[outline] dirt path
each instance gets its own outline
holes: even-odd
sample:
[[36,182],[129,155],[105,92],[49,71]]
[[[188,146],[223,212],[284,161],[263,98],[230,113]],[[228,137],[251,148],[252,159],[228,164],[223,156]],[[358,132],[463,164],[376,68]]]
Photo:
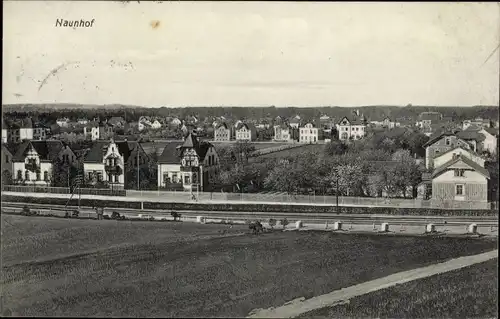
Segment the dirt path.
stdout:
[[407,271],[397,273],[389,276],[366,282],[305,300],[302,297],[276,308],[260,309],[253,310],[247,318],[291,318],[310,311],[347,302],[349,299],[375,291],[383,289],[400,284],[446,272],[451,271],[487,261],[491,259],[498,258],[498,250],[488,252],[476,255],[457,258],[445,262]]

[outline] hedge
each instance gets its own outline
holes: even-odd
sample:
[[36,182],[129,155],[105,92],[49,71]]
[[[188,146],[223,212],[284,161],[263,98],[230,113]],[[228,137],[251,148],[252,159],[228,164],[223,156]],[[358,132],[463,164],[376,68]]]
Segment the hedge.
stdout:
[[[147,210],[176,210],[226,211],[284,213],[337,213],[335,205],[329,206],[287,205],[249,204],[215,204],[187,203],[143,202],[143,208]],[[460,210],[452,210],[421,208],[401,208],[379,207],[339,207],[339,214],[373,214],[396,215],[419,216],[498,216],[498,210],[472,210],[468,209]],[[81,199],[80,204],[83,206],[92,207],[96,206],[110,208],[118,208],[141,209],[141,202],[131,202],[112,200],[99,200]],[[2,201],[60,205],[65,205],[68,200],[60,198],[48,198],[22,197],[6,195],[2,195]],[[78,206],[78,199],[72,199],[69,204],[71,206]]]

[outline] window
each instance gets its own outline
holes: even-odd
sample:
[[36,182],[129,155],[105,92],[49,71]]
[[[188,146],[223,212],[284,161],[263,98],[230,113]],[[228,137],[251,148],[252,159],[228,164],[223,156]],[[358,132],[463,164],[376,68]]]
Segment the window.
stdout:
[[108,175],[108,182],[112,182],[112,176],[110,175]]
[[464,185],[460,184],[456,185],[456,195],[461,196],[465,195],[464,194]]
[[44,181],[48,181],[48,171],[44,171]]
[[457,177],[464,177],[464,170],[462,169],[455,169],[454,172],[454,176]]
[[189,175],[185,175],[184,182],[186,184],[190,184],[190,176]]
[[175,183],[179,183],[179,182],[178,178],[177,173],[173,173],[172,176],[172,182]]
[[5,163],[9,163],[9,159],[8,155],[5,155]]
[[166,184],[170,183],[170,176],[169,178],[168,173],[164,173],[163,176],[164,183]]
[[119,181],[119,176],[117,175],[113,176],[115,177],[114,180],[117,184]]
[[36,180],[39,181],[41,180],[41,176],[40,171],[37,171],[36,174]]
[[23,171],[19,170],[17,172],[17,179],[20,180],[22,179],[22,172]]
[[448,147],[451,143],[451,139],[450,138],[446,138],[445,141],[445,143]]
[[98,172],[96,173],[97,179],[97,181],[101,182],[103,181],[103,177],[102,172]]
[[25,180],[29,180],[30,177],[29,174],[30,176],[29,171],[25,171]]

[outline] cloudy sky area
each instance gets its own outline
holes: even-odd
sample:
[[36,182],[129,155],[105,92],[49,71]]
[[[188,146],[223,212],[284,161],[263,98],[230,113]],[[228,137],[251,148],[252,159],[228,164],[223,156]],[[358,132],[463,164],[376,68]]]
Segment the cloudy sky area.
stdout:
[[[500,5],[496,3],[349,3],[296,2],[280,3],[206,2],[122,3],[116,2],[4,1],[3,34],[3,103],[49,103],[120,104],[152,106],[232,106],[266,105],[287,106],[311,106],[332,105],[347,106],[387,104],[392,105],[499,105],[499,50],[484,63],[500,42]],[[95,19],[94,28],[55,28],[57,18],[70,20]],[[41,84],[51,71],[63,64],[67,65],[48,78],[40,88]],[[150,26],[154,20],[160,21],[157,29]]]

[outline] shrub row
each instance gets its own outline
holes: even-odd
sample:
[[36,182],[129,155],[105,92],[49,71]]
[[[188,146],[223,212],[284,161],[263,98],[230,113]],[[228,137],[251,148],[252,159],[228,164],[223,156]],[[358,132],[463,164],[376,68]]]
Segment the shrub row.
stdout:
[[[93,207],[120,208],[141,209],[141,202],[130,202],[114,200],[102,200],[84,199],[80,199],[80,206]],[[18,196],[2,195],[2,201],[13,202],[18,202],[39,204],[60,205],[66,205],[68,199],[60,198],[40,197]],[[71,199],[67,206],[78,206],[78,199]]]
[[[337,213],[336,206],[281,205],[255,204],[213,204],[191,203],[173,203],[143,202],[143,209],[164,210],[177,210],[228,211],[284,213],[282,212],[297,213]],[[339,214],[375,214],[396,215],[419,216],[498,216],[498,210],[472,210],[468,209],[458,210],[431,209],[429,208],[399,208],[377,207],[339,207]],[[93,207],[141,209],[141,202],[129,202],[113,200],[99,200],[81,199],[80,203],[82,206]],[[44,204],[65,205],[67,199],[23,197],[2,195],[2,201],[21,202]],[[78,199],[72,199],[69,205],[74,206],[78,205]]]

